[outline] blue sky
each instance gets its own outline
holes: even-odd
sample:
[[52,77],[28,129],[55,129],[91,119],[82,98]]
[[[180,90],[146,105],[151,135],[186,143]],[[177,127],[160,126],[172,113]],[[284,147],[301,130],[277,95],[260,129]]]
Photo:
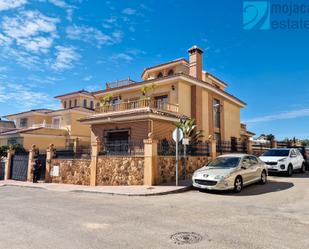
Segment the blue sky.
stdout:
[[198,1],[170,0],[140,1],[60,0],[0,0],[0,116],[33,108],[59,108],[59,103],[53,97],[60,94],[81,89],[96,90],[104,88],[105,82],[130,77],[135,80],[140,80],[140,76],[144,68],[181,57],[187,58],[187,49],[195,44],[204,49],[204,69],[216,75],[229,84],[228,91],[245,101],[248,105],[242,112],[242,120],[248,123],[249,129],[257,133],[273,133],[279,138],[292,137],[309,138],[309,48],[309,30],[243,30],[242,25],[242,9],[243,1]]

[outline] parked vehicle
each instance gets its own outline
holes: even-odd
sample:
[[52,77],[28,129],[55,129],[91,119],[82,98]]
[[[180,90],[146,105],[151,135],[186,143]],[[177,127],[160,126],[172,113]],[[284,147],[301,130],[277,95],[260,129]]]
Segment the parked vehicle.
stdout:
[[278,149],[271,149],[265,152],[260,158],[267,166],[268,170],[268,172],[281,173],[285,173],[289,176],[293,176],[292,175],[295,170],[300,170],[303,174],[305,171],[305,162],[303,157],[298,149],[292,148],[282,148]]
[[292,148],[297,148],[299,150],[303,157],[305,161],[306,170],[309,170],[309,147],[301,146],[299,147],[294,147]]
[[241,192],[242,188],[247,185],[257,182],[264,184],[267,182],[267,168],[265,164],[255,156],[246,154],[226,154],[218,157],[207,165],[195,171],[192,179],[194,188],[213,190],[230,190],[232,189],[236,192]]

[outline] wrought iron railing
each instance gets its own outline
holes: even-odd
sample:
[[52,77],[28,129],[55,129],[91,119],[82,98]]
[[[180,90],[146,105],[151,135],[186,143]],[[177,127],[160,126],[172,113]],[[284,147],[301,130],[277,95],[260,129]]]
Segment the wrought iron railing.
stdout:
[[143,141],[120,142],[118,142],[114,141],[116,142],[106,142],[101,144],[100,149],[99,155],[118,155],[125,156],[134,155],[143,156],[144,154],[144,145]]
[[[210,154],[210,147],[208,142],[204,142],[201,141],[194,143],[185,146],[181,143],[179,143],[178,150],[180,156],[184,156],[184,150],[186,147],[186,155],[189,156],[209,156]],[[173,140],[169,140],[163,139],[158,142],[158,155],[161,156],[175,156],[176,150],[176,144]]]
[[72,147],[56,148],[54,157],[58,159],[90,159],[91,157],[91,147],[89,146],[82,146],[74,150]]
[[106,82],[106,89],[114,88],[130,85],[136,83],[136,82],[132,80],[129,77],[128,79],[115,81],[116,82]]
[[100,113],[104,113],[122,111],[130,110],[149,107],[150,108],[156,109],[158,110],[171,112],[178,113],[178,105],[174,104],[167,103],[162,101],[156,100],[140,99],[142,100],[130,101],[123,102],[116,104],[111,104],[103,106],[101,106],[96,108],[96,112]]
[[247,153],[248,147],[247,148],[247,143],[244,141],[217,141],[216,146],[216,150],[218,154],[235,153]]

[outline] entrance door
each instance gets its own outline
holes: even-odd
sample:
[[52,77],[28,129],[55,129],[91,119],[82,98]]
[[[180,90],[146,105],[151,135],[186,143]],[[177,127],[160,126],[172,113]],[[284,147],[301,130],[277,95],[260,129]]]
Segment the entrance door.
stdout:
[[45,180],[46,164],[46,154],[40,154],[37,159],[40,161],[41,165],[40,172],[40,176],[38,180]]
[[5,161],[0,159],[0,180],[4,180],[5,170]]
[[113,153],[117,154],[122,153],[126,153],[128,152],[129,142],[129,131],[111,131],[107,133],[106,140],[106,148],[107,152],[113,154]]
[[18,155],[19,154],[12,156],[10,175],[10,179],[22,181],[26,181],[27,179],[28,162],[29,156],[28,154],[24,154]]

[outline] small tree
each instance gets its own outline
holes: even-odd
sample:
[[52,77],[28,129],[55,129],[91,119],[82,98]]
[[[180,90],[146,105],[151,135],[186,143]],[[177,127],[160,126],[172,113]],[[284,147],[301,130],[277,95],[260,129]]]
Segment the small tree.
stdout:
[[150,85],[146,85],[142,86],[141,90],[142,96],[141,95],[141,100],[151,100],[152,98],[151,94],[157,86],[157,85],[153,83]]
[[112,101],[113,95],[111,93],[107,93],[107,94],[103,96],[100,100],[101,105],[105,107],[109,105],[110,105],[111,99]]
[[187,120],[182,120],[178,122],[175,123],[175,126],[182,130],[183,134],[184,134],[184,138],[190,138],[189,147],[189,152],[193,152],[196,150],[196,146],[199,142],[202,137],[204,137],[201,130],[197,130],[197,126],[195,120],[196,119],[185,119]]

